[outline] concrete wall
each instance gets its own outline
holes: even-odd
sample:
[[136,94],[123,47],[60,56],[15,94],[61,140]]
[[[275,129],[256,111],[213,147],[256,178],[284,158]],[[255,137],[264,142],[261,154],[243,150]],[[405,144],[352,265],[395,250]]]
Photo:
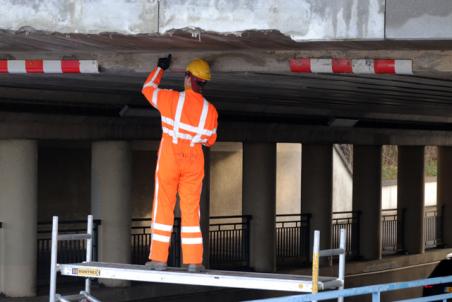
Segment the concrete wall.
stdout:
[[[397,186],[394,182],[394,184],[384,184],[382,188],[382,209],[390,209],[397,208]],[[424,194],[425,206],[432,206],[436,205],[437,201],[437,184],[436,179],[429,179],[425,181]]]
[[35,0],[31,1],[23,0],[0,0],[0,28],[14,30],[18,30],[25,27],[30,27],[39,30],[73,33],[88,33],[115,32],[128,34],[149,33],[155,33],[157,30],[157,0],[140,0],[136,1],[124,0],[117,0],[113,1],[107,0]]
[[127,34],[134,34],[164,32],[173,29],[190,27],[219,32],[234,32],[248,30],[277,30],[297,40],[354,39],[381,39],[384,35],[384,0],[294,0],[290,1],[278,0],[232,0],[228,1],[218,0],[117,0],[113,1],[105,0],[36,0],[32,1],[18,0],[0,0],[0,28],[16,30],[26,26],[31,26],[40,30],[76,33],[88,33],[115,32]]
[[279,143],[277,146],[277,176],[276,201],[277,199],[276,210],[276,214],[289,214],[300,213],[301,202],[300,204],[301,196],[301,157],[302,148],[301,144],[287,144]]
[[224,33],[248,30],[278,30],[296,40],[384,39],[386,37],[392,39],[452,39],[452,2],[448,0],[385,0],[356,0],[294,0],[290,1],[278,0],[146,0],[118,0],[114,1],[104,0],[36,0],[32,1],[20,0],[0,0],[0,29],[18,30],[32,27],[39,30],[73,33],[89,33],[112,32],[127,34],[143,34],[164,33],[172,29],[193,28]]
[[243,160],[242,143],[218,143],[212,148],[211,157],[211,178],[210,201],[210,216],[231,215],[242,215],[242,178]]
[[352,209],[353,182],[353,179],[347,168],[335,149],[333,149],[333,205],[332,210],[333,212],[346,211],[351,211]]
[[393,39],[452,39],[452,2],[449,0],[386,0],[386,37]]

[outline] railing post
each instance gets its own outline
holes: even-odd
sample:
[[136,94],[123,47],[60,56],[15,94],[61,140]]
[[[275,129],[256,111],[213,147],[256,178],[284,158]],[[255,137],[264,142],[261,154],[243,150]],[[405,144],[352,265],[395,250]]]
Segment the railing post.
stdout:
[[[86,239],[86,262],[91,262],[92,260],[93,237]],[[87,230],[87,234],[93,236],[93,217],[92,215],[88,215]],[[85,292],[90,295],[91,289],[91,282],[90,278],[86,278],[85,283]]]
[[310,250],[310,246],[311,238],[310,236],[311,232],[310,233],[311,226],[311,213],[307,213],[309,214],[306,214],[307,219],[305,235],[304,249],[305,253],[305,259],[307,265],[309,262]]
[[405,214],[405,208],[403,208],[397,211],[397,252],[404,252],[405,250],[405,242],[404,233],[405,224],[404,226]]
[[352,236],[350,246],[351,244],[351,250],[352,258],[356,259],[360,257],[360,221],[361,211],[357,211],[352,213]]
[[373,292],[372,295],[372,302],[380,302],[380,292]]
[[246,240],[245,244],[246,248],[246,267],[250,267],[250,243],[251,221],[252,217],[251,215],[247,215],[245,216],[246,222]]
[[58,239],[58,218],[57,216],[53,216],[52,226],[51,257],[51,266],[50,279],[50,283],[49,302],[55,302],[56,300],[56,289],[57,267],[57,261]]

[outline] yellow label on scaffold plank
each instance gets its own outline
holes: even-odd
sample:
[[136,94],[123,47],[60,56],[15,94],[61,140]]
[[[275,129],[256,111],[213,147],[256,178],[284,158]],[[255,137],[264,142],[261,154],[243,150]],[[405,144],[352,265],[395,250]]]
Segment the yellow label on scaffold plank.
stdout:
[[86,267],[88,268],[73,268],[72,270],[72,274],[74,275],[86,277],[99,277],[101,272],[101,270],[97,268],[92,268]]

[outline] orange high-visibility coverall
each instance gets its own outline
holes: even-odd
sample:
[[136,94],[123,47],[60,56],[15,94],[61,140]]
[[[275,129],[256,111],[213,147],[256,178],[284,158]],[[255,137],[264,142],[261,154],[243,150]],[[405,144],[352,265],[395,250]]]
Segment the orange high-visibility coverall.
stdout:
[[152,216],[152,236],[149,260],[167,262],[169,248],[174,219],[174,209],[176,201],[176,193],[179,193],[182,220],[181,227],[181,239],[184,264],[202,264],[203,254],[202,236],[200,226],[200,197],[204,172],[204,157],[201,144],[210,147],[215,143],[218,114],[214,106],[204,99],[202,95],[191,90],[186,90],[182,92],[157,88],[163,75],[163,70],[158,66],[149,75],[143,87],[142,92],[152,106],[159,110],[161,116],[163,133],[158,153],[158,159],[155,176],[155,186]]

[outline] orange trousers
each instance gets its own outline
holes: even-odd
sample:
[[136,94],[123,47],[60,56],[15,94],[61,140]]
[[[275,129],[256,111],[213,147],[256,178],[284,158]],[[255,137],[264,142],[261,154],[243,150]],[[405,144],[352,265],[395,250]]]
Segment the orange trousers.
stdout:
[[185,142],[181,139],[177,144],[173,144],[171,137],[164,134],[159,148],[155,179],[155,185],[152,215],[152,236],[149,259],[156,261],[167,262],[169,250],[172,229],[174,222],[174,210],[176,202],[176,195],[178,192],[180,199],[181,221],[181,240],[183,259],[183,264],[201,264],[203,260],[203,250],[202,235],[200,227],[200,198],[204,173],[204,157],[201,145],[197,144],[191,148],[190,142]]

